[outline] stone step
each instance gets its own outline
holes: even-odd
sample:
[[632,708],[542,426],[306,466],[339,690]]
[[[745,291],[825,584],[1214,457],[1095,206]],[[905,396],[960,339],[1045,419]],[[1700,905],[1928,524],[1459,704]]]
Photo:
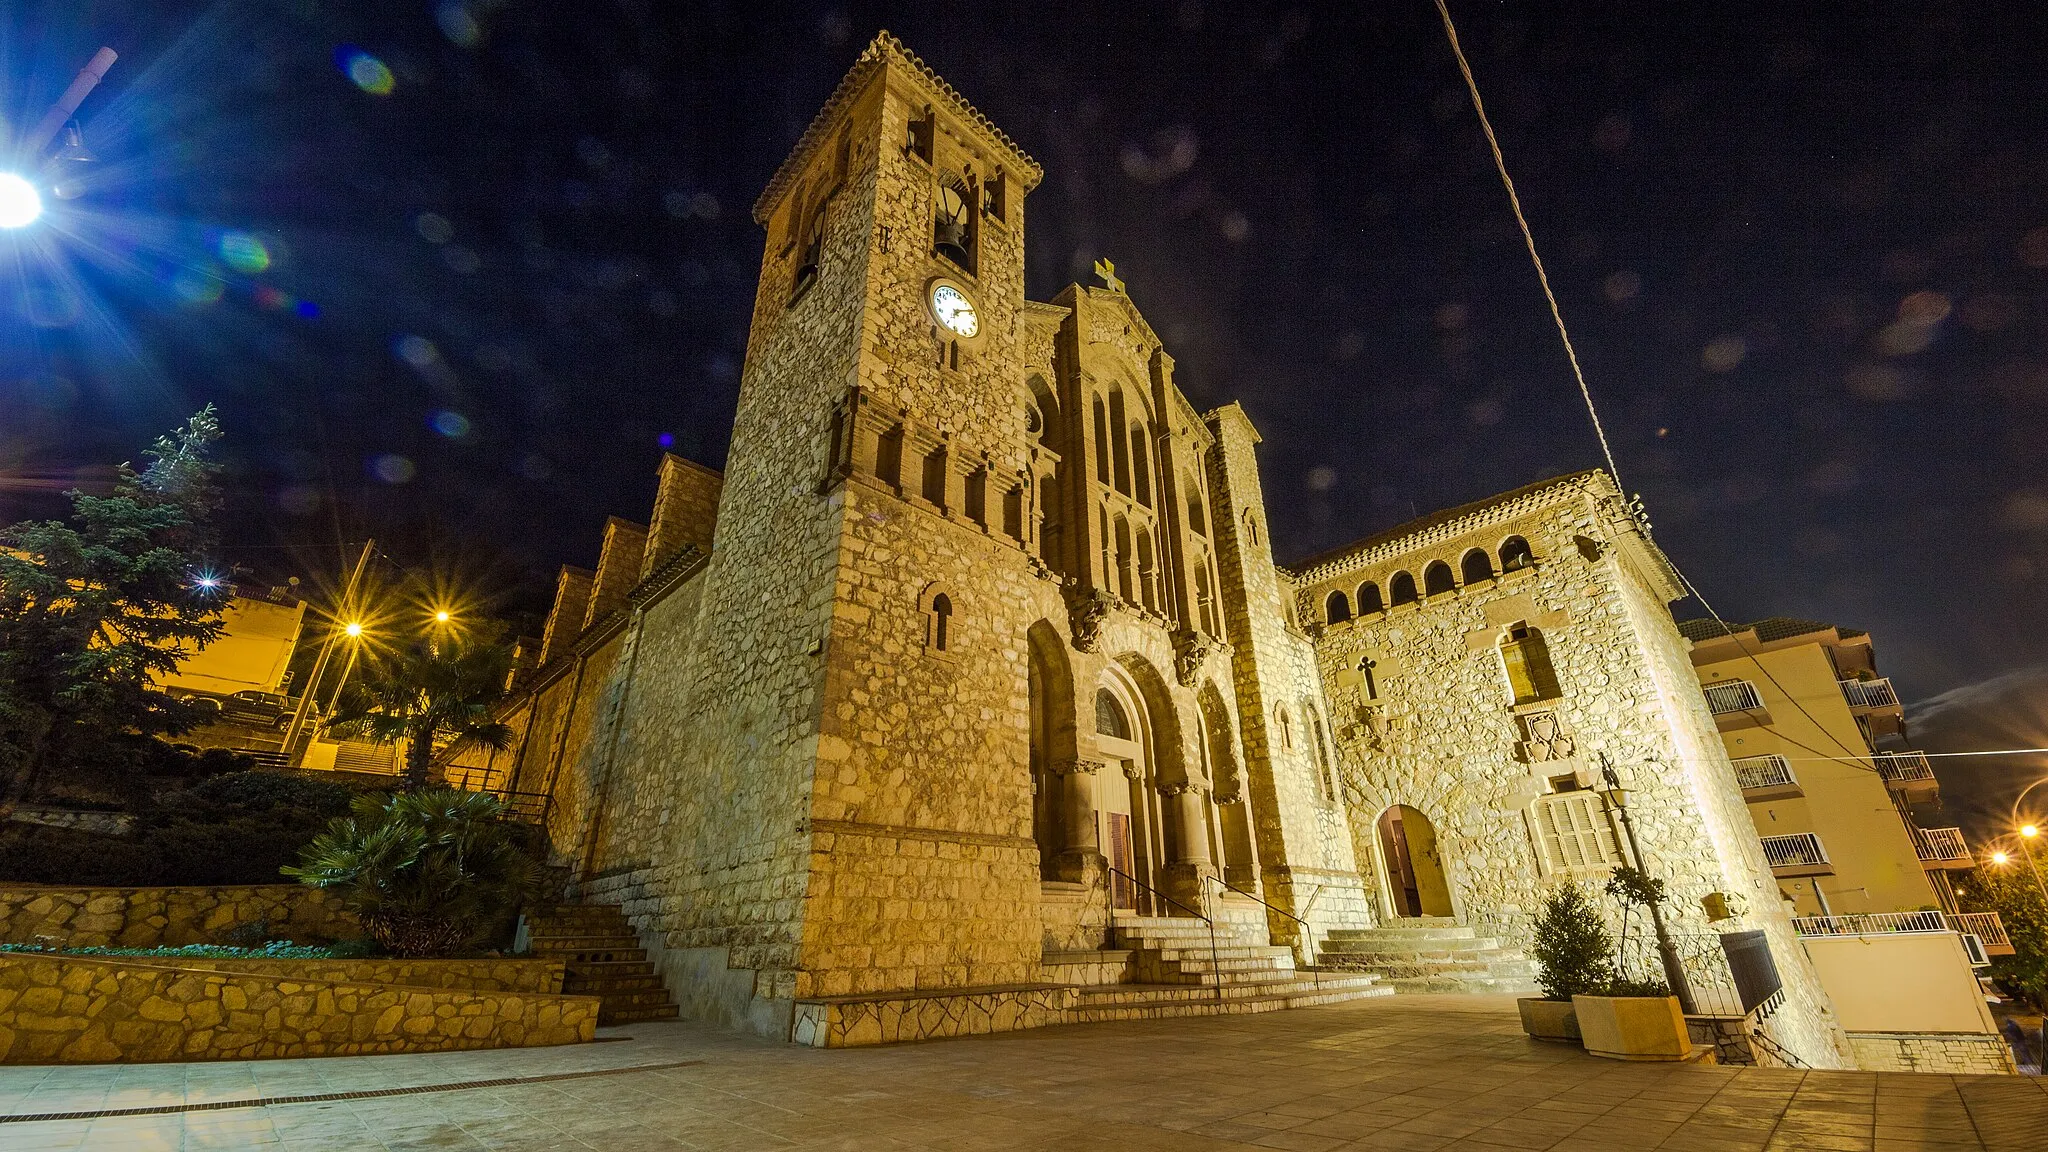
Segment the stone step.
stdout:
[[1284,946],[1219,946],[1212,952],[1205,947],[1180,947],[1155,950],[1161,958],[1169,960],[1184,958],[1198,958],[1206,960],[1212,957],[1221,960],[1270,959],[1291,961],[1294,955],[1293,950]]
[[638,949],[642,946],[636,935],[617,934],[535,934],[529,933],[529,946],[535,951],[559,952],[564,951],[613,950]]
[[[1171,984],[1130,984],[1101,986],[1082,989],[1076,1002],[1080,1005],[1125,1005],[1167,1003],[1216,1003],[1219,997],[1215,986]],[[1306,975],[1224,987],[1220,998],[1225,1001],[1263,998],[1276,995],[1335,994],[1382,987],[1382,982],[1377,977],[1363,974],[1325,974],[1320,982]]]
[[1393,989],[1376,986],[1316,990],[1312,986],[1302,990],[1276,992],[1266,995],[1223,1000],[1163,1001],[1124,1003],[1083,1003],[1070,1010],[1069,1018],[1077,1023],[1143,1019],[1157,1019],[1229,1014],[1247,1014],[1340,1003],[1362,998],[1392,995]]
[[1440,994],[1447,993],[1470,994],[1508,994],[1520,996],[1534,996],[1539,992],[1533,975],[1517,977],[1454,975],[1436,975],[1413,977],[1391,977],[1384,982],[1393,990],[1402,994]]
[[568,967],[567,979],[604,979],[622,977],[655,976],[653,963],[643,957],[637,960],[625,959],[602,961],[579,961]]
[[671,1003],[661,1006],[639,1007],[628,1007],[607,1011],[601,1008],[599,1023],[604,1026],[663,1020],[679,1019],[679,1007]]
[[1480,959],[1523,959],[1521,954],[1496,947],[1478,948],[1449,948],[1439,947],[1411,948],[1354,942],[1325,942],[1318,950],[1319,954],[1371,962],[1380,959],[1403,959],[1419,957],[1453,962]]
[[591,975],[565,976],[564,990],[580,992],[596,990],[615,991],[621,992],[648,989],[659,989],[663,987],[660,978],[651,972],[645,974]]
[[1432,945],[1465,946],[1476,944],[1498,944],[1494,937],[1480,937],[1470,929],[1448,930],[1417,930],[1341,929],[1330,932],[1327,937],[1332,943],[1382,943],[1394,946],[1425,946]]

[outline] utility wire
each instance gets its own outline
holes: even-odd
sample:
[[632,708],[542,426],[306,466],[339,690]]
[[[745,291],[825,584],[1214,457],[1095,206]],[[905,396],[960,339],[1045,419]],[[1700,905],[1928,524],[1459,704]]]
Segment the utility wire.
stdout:
[[[1625,503],[1627,499],[1616,461],[1529,225],[1518,196],[1474,76],[1462,47],[1446,0],[1435,0],[1446,34],[1469,93],[1492,156],[1537,275],[1612,480]],[[1670,567],[1686,590],[1731,637],[1742,652],[1780,693],[1826,736],[1852,758],[1868,758],[1869,750],[1858,754],[1823,725],[1769,671],[1677,566],[1673,562]],[[1780,737],[1809,751],[1818,751],[1780,733]],[[1865,763],[1865,769],[1877,774],[1874,764]]]

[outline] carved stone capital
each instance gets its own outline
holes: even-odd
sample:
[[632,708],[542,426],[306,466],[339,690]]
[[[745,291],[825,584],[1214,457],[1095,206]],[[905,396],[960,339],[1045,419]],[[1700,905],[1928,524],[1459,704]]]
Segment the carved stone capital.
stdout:
[[1242,802],[1244,798],[1241,788],[1233,787],[1228,791],[1218,793],[1213,796],[1213,801],[1219,805],[1229,805]]
[[1126,760],[1122,762],[1124,773],[1128,779],[1135,782],[1143,779],[1143,767],[1138,762]]
[[1164,783],[1158,786],[1159,795],[1170,797],[1178,796],[1198,790],[1196,784],[1191,781],[1185,780],[1171,783]]
[[1063,759],[1053,762],[1048,769],[1051,774],[1058,776],[1066,776],[1078,773],[1093,775],[1105,766],[1104,761],[1076,757]]

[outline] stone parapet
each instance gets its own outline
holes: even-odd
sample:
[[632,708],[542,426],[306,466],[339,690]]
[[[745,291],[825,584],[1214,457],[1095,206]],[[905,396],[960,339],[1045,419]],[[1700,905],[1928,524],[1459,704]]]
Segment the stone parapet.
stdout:
[[145,888],[66,888],[28,885],[0,887],[0,943],[42,943],[55,947],[154,947],[227,942],[229,934],[259,926],[263,939],[313,943],[361,937],[359,920],[326,891],[301,885],[278,885]]
[[370,959],[283,959],[179,956],[161,957],[107,958],[146,964],[170,964],[182,969],[265,976],[303,982],[346,982],[485,992],[561,994],[566,967],[561,959],[513,959],[505,958],[426,960]]
[[274,974],[209,971],[179,966],[37,954],[0,954],[0,1064],[28,1064],[214,1060],[438,1051],[576,1043],[594,1039],[599,1000],[593,997],[422,988],[372,983],[280,979]]
[[2011,1053],[2001,1036],[1972,1033],[1962,1034],[1848,1033],[1848,1040],[1858,1067],[1864,1071],[2010,1075],[2018,1073]]

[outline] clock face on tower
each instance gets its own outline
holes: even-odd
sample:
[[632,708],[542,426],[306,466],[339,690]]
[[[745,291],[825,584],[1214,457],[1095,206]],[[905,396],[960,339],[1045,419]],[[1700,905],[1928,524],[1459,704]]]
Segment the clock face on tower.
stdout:
[[962,290],[949,283],[940,282],[930,290],[930,307],[939,324],[956,335],[965,338],[973,338],[979,332],[979,318],[975,305]]

